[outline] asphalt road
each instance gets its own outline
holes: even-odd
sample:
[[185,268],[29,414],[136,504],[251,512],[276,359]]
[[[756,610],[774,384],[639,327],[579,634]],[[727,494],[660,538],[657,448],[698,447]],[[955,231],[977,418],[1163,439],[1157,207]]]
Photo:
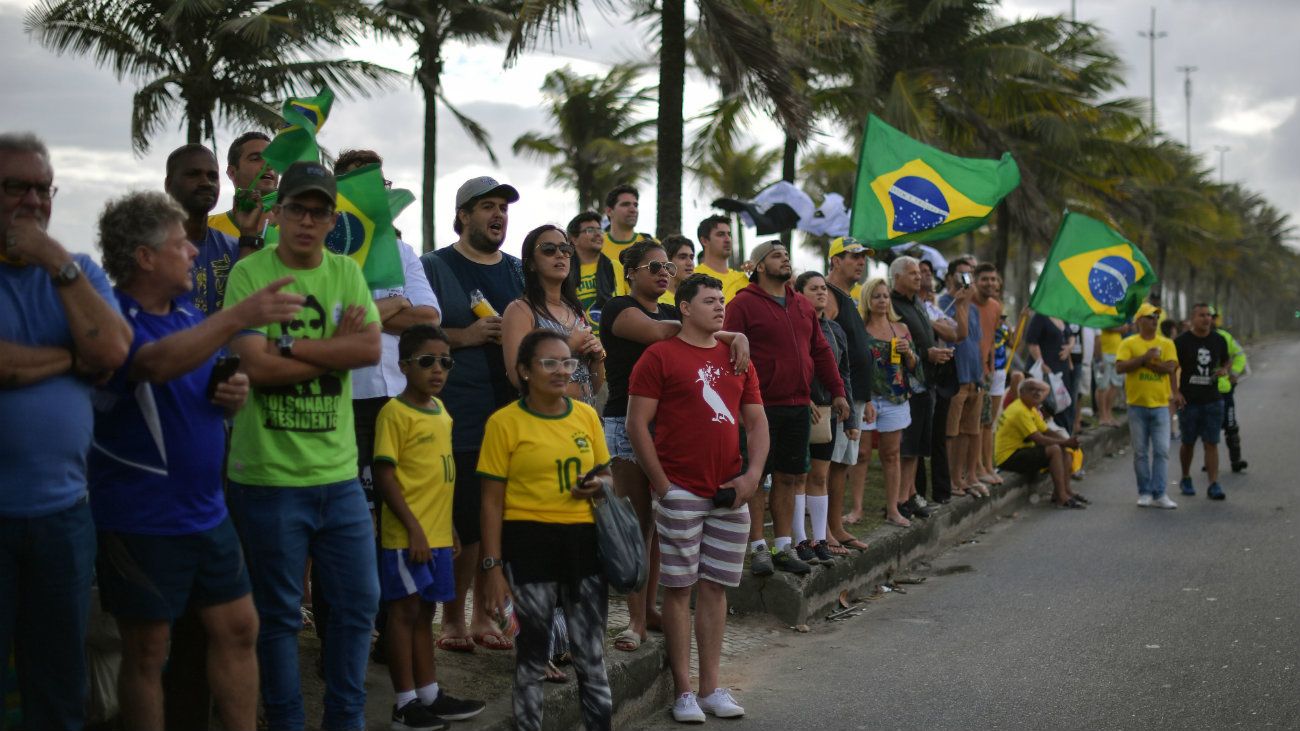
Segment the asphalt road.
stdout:
[[[1171,461],[1170,491],[1181,507],[1167,511],[1137,508],[1130,451],[1090,465],[1088,478],[1075,486],[1094,502],[1086,512],[1030,507],[915,571],[928,581],[870,604],[866,613],[843,622],[816,624],[809,635],[786,634],[775,647],[724,663],[722,680],[734,687],[748,714],[742,721],[709,720],[707,726],[741,729],[975,729],[1300,728],[1300,544],[1298,540],[1300,456],[1300,341],[1282,341],[1251,352],[1254,374],[1237,392],[1248,473],[1222,477],[1228,500],[1216,503],[1204,498],[1205,478],[1195,466],[1198,497],[1178,496],[1176,451]],[[643,729],[675,728],[663,712],[645,722]]]

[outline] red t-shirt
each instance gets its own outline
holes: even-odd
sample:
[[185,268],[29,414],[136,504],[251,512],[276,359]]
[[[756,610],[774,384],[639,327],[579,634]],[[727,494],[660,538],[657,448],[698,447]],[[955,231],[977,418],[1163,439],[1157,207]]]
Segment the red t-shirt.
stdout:
[[756,372],[752,365],[744,375],[734,375],[728,346],[720,343],[712,348],[700,348],[675,337],[651,345],[636,363],[630,378],[629,394],[658,400],[654,428],[654,439],[656,452],[666,475],[672,483],[702,497],[712,497],[720,485],[742,472],[739,438],[742,423],[740,407],[746,404],[762,404]]

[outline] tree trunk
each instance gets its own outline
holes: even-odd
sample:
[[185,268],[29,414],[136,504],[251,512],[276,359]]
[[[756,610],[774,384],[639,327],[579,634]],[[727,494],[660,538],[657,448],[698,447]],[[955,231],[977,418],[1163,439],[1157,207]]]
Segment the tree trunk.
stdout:
[[187,143],[201,143],[202,139],[203,125],[202,126],[203,116],[192,109],[187,109],[187,117],[186,121],[187,131]]
[[422,189],[421,212],[422,247],[425,252],[433,251],[436,247],[435,213],[436,207],[437,143],[437,97],[442,67],[440,56],[441,41],[435,35],[427,33],[420,38],[421,62],[416,74],[424,95],[424,133],[422,163]]
[[741,216],[738,212],[734,217],[733,229],[736,246],[733,249],[731,267],[736,268],[746,260],[746,250],[744,224]]
[[683,164],[683,102],[686,67],[686,31],[685,0],[663,0],[661,7],[661,49],[659,91],[657,158],[657,207],[656,234],[659,238],[681,231],[681,208]]
[[1163,282],[1165,277],[1166,267],[1166,258],[1168,245],[1166,240],[1161,238],[1156,240],[1157,248],[1157,278]]
[[[798,143],[794,137],[787,134],[785,139],[782,162],[782,180],[793,183],[796,178]],[[785,231],[780,234],[780,240],[787,250],[791,251],[792,231]]]
[[1020,259],[1019,274],[1016,289],[1015,313],[1029,305],[1031,289],[1032,266],[1033,262],[1032,253],[1032,248],[1029,241],[1022,240],[1018,258]]
[[1011,221],[1009,208],[1004,198],[997,206],[997,213],[995,237],[994,265],[1000,275],[1005,275],[1009,252]]

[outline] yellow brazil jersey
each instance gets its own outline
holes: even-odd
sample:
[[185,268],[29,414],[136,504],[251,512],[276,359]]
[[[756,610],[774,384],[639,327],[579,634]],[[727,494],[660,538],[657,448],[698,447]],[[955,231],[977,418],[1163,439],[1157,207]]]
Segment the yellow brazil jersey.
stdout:
[[631,240],[619,241],[612,238],[610,233],[607,229],[604,234],[604,242],[601,253],[609,259],[613,265],[615,277],[615,295],[625,295],[629,293],[629,288],[620,259],[621,253],[637,241],[644,239],[655,240],[651,235],[644,233],[635,233]]
[[598,267],[598,261],[579,265],[579,278],[576,295],[587,317],[588,322],[592,323],[593,334],[599,336],[599,323],[591,317],[591,311],[596,301],[598,293],[596,280]]
[[730,269],[725,272],[719,272],[702,263],[697,264],[694,270],[696,274],[702,273],[717,278],[722,282],[725,302],[730,303],[738,292],[748,286],[750,282],[747,275],[743,271]]
[[[1156,372],[1145,366],[1137,370],[1125,374],[1125,394],[1128,405],[1149,408],[1165,407],[1169,405],[1171,393],[1170,375]],[[1145,340],[1138,334],[1124,339],[1119,346],[1116,356],[1118,362],[1126,361],[1142,355],[1152,348],[1160,348],[1160,361],[1177,361],[1177,352],[1173,341],[1157,334],[1153,340]]]
[[852,288],[849,294],[852,301],[860,306],[860,299],[863,283],[856,283]]
[[658,303],[676,307],[676,292],[667,289],[658,299]]
[[230,217],[229,212],[224,212],[218,214],[210,215],[208,219],[208,226],[230,236],[238,241],[241,234],[238,228]]
[[1028,436],[1047,430],[1047,424],[1037,409],[1028,407],[1023,401],[1018,398],[1006,408],[999,417],[995,432],[995,464],[1001,464],[1019,449],[1035,445]]
[[1103,330],[1100,335],[1100,341],[1101,351],[1103,355],[1115,355],[1124,337],[1120,332],[1107,330]]
[[[440,400],[434,398],[434,409],[424,409],[410,405],[398,397],[389,400],[378,414],[375,430],[374,461],[390,462],[396,466],[396,477],[406,504],[423,528],[430,548],[452,547],[452,502],[455,480],[455,469],[451,437],[453,421]],[[408,548],[410,544],[407,529],[385,503],[382,508],[381,523],[381,546],[387,549]]]
[[589,501],[572,498],[569,490],[592,468],[610,461],[600,420],[594,409],[582,402],[566,398],[567,410],[563,415],[552,416],[537,414],[529,410],[523,398],[495,412],[486,424],[477,470],[480,477],[505,482],[504,520],[533,521],[557,524],[593,523]]

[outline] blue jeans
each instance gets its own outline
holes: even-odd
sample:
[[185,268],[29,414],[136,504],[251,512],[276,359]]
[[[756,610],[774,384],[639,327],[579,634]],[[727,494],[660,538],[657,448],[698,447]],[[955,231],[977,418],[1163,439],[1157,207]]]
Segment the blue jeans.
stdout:
[[232,483],[227,501],[242,538],[261,627],[257,643],[262,696],[270,729],[296,731],[304,728],[305,718],[300,686],[297,636],[302,626],[300,613],[305,565],[310,554],[321,580],[318,590],[331,606],[324,649],[325,697],[322,729],[329,731],[365,728],[365,680],[373,622],[378,606],[379,595],[373,527],[360,482],[353,480],[312,487],[262,487]]
[[85,641],[96,547],[95,529],[88,502],[85,498],[72,507],[51,515],[34,518],[0,517],[0,662],[6,662],[12,646],[16,654],[24,727],[35,729],[82,729],[87,693]]
[[1139,494],[1158,498],[1165,494],[1167,479],[1167,469],[1170,440],[1171,417],[1168,407],[1147,407],[1129,406],[1128,413],[1132,444],[1134,451],[1134,464]]

